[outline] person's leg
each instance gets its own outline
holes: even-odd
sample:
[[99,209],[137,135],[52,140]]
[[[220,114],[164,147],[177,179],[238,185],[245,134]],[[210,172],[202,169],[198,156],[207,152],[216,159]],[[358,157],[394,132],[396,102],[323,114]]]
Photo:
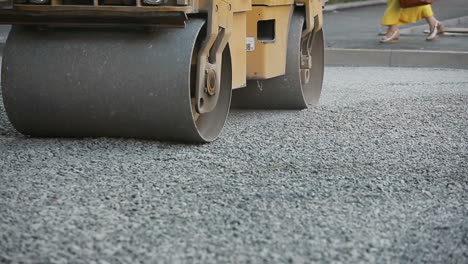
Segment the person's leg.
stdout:
[[400,8],[398,0],[387,0],[387,7],[381,21],[381,24],[388,27],[386,34],[380,40],[380,42],[387,43],[392,43],[399,38],[398,27],[400,15],[400,12],[401,8]]
[[433,16],[430,16],[425,18],[427,22],[428,23],[430,28],[430,32],[432,32],[436,26],[439,21]]
[[429,41],[437,39],[440,36],[444,34],[444,28],[441,22],[437,20],[434,16],[430,16],[425,18],[427,22],[429,25],[430,31],[429,36],[425,39]]
[[429,36],[425,39],[431,41],[432,40],[436,39],[444,33],[444,28],[441,22],[437,20],[432,9],[431,5],[420,6],[420,15],[426,20],[429,25],[429,32],[430,30]]
[[397,31],[398,31],[398,27],[395,23],[395,25],[389,25],[387,31],[385,35],[385,37],[389,38],[390,37]]
[[397,25],[389,25],[388,28],[386,35],[381,38],[380,41],[382,43],[394,43],[398,42],[400,35]]

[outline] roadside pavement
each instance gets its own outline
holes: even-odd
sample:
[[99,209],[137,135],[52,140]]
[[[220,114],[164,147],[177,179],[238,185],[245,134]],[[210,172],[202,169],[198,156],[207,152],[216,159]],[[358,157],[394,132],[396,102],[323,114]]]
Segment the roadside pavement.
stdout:
[[[364,7],[344,9],[324,13],[324,26],[327,51],[326,62],[329,65],[383,66],[407,66],[461,68],[468,68],[468,34],[448,34],[434,41],[425,41],[426,35],[422,32],[429,27],[424,19],[417,23],[405,25],[400,28],[401,34],[399,43],[393,44],[385,44],[379,43],[380,33],[384,33],[386,29],[380,22],[386,6],[383,4]],[[468,5],[465,0],[445,0],[443,1],[435,1],[433,8],[436,18],[444,23],[446,28],[468,28]]]
[[[366,66],[403,66],[449,68],[468,68],[468,34],[458,34],[448,33],[443,37],[431,42],[425,40],[426,35],[422,32],[428,28],[424,20],[401,27],[401,33],[400,42],[395,44],[379,44],[379,33],[385,32],[385,27],[380,25],[380,21],[385,9],[384,1],[380,0],[365,1],[326,6],[326,11],[324,17],[324,23],[326,46],[326,65]],[[433,9],[437,18],[443,22],[446,28],[468,28],[468,5],[465,0],[446,0],[434,2]],[[9,26],[0,25],[0,55],[9,30]],[[367,2],[371,6],[365,6]]]

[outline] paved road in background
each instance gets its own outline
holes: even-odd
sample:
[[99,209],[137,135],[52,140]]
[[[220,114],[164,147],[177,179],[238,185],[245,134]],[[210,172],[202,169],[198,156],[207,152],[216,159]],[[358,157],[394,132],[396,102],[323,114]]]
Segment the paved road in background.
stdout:
[[[324,18],[325,38],[327,47],[334,48],[359,49],[386,49],[427,50],[456,51],[468,51],[468,34],[453,36],[446,36],[431,42],[425,41],[426,35],[422,33],[422,30],[416,34],[406,35],[401,35],[399,44],[383,44],[379,43],[379,32],[385,32],[386,28],[380,25],[381,19],[386,7],[385,5],[374,6],[341,10],[325,13]],[[468,16],[468,5],[466,0],[445,0],[441,1],[434,1],[433,8],[436,17],[441,21]],[[404,25],[401,29],[427,24],[425,20],[422,20],[417,23]],[[456,27],[466,27],[461,24]]]
[[99,138],[77,139],[44,139],[23,137],[12,129],[0,104],[0,262],[77,263],[195,262],[202,263],[244,262],[289,263],[319,262],[352,263],[362,262],[383,263],[468,263],[468,71],[407,68],[327,68],[323,96],[319,107],[303,111],[233,111],[221,138],[212,144],[190,145],[136,140]]

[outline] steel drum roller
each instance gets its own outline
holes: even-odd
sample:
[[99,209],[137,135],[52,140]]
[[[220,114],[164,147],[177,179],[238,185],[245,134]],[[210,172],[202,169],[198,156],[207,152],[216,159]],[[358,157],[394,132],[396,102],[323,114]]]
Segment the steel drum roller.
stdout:
[[141,138],[198,142],[206,142],[214,140],[220,132],[226,120],[231,100],[231,68],[229,50],[225,49],[223,57],[220,98],[214,111],[200,115],[196,114],[192,102],[195,84],[193,63],[196,62],[197,44],[202,40],[204,19],[193,18],[188,20],[185,28],[158,28],[151,32],[133,29],[123,30],[79,28],[48,28],[40,31],[37,27],[13,26],[4,49],[2,69],[2,85],[5,108],[14,127],[24,134],[35,136],[93,137],[98,136]]

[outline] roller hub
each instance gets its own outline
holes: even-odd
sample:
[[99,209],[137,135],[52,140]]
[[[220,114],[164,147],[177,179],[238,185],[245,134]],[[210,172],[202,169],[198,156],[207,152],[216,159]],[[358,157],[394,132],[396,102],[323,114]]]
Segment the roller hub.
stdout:
[[209,70],[207,70],[206,83],[207,93],[211,96],[215,95],[216,93],[216,87],[217,79],[215,70],[211,69]]

